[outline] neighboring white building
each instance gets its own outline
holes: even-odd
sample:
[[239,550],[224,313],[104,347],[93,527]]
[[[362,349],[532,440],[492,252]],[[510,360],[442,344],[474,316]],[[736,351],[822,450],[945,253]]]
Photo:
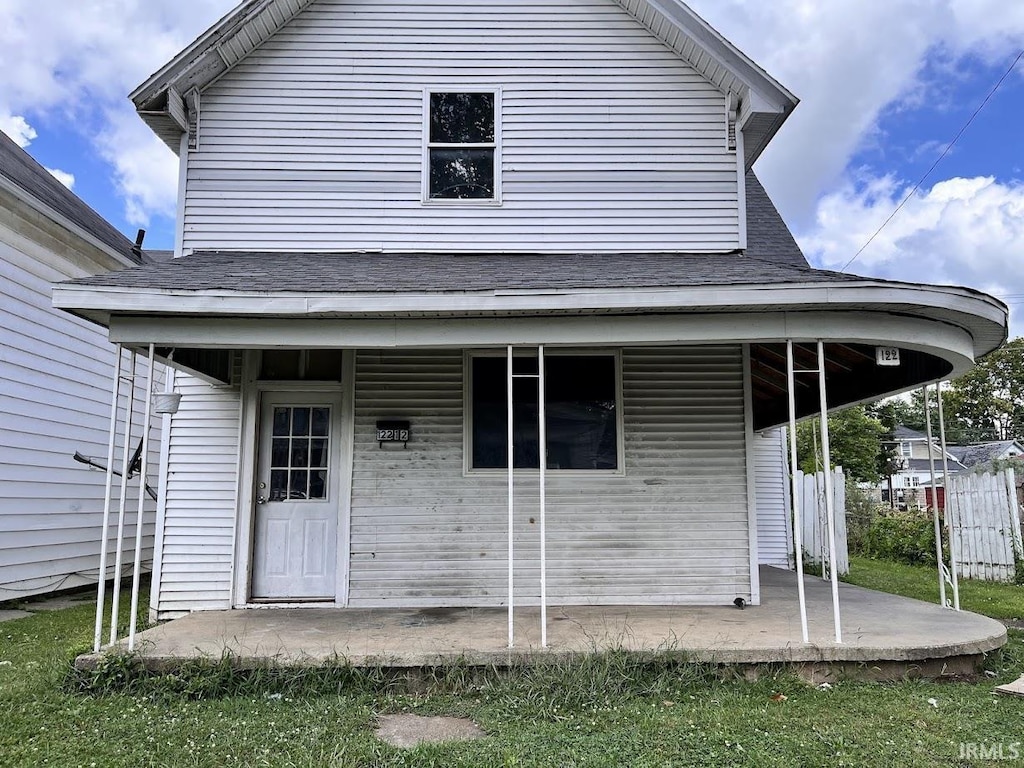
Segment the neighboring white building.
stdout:
[[[114,351],[103,328],[52,308],[50,293],[53,282],[137,266],[143,259],[126,238],[67,189],[4,134],[0,133],[0,602],[96,582],[98,576],[101,516],[104,503],[104,475],[74,461],[76,451],[105,463],[107,454]],[[153,536],[151,524],[144,539],[144,559],[151,561]],[[134,542],[134,514],[130,515],[128,530]]]
[[[794,340],[797,369],[813,369],[818,341],[824,342],[829,406],[861,402],[965,371],[1006,339],[1007,307],[975,290],[896,283],[811,269],[750,168],[796,105],[796,98],[676,0],[503,0],[493,3],[248,0],[132,94],[141,116],[182,159],[178,258],[166,263],[62,284],[53,292],[56,305],[109,328],[111,340],[139,349],[150,345],[208,379],[178,379],[182,407],[172,419],[163,465],[152,607],[161,619],[196,610],[298,604],[344,607],[498,606],[508,604],[510,564],[517,603],[540,602],[541,520],[546,520],[547,597],[550,603],[712,605],[760,601],[758,560],[784,561],[786,491],[779,438],[757,436],[788,420],[786,341]],[[819,411],[818,378],[798,374],[796,409],[800,418]],[[546,412],[546,518],[540,507],[540,408]],[[876,365],[876,346],[900,349],[900,365]],[[509,457],[515,478],[510,509]]]

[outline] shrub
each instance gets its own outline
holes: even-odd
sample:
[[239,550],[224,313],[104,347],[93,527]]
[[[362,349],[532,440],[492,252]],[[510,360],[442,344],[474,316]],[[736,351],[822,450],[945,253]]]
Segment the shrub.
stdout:
[[869,557],[884,559],[910,564],[936,565],[935,549],[934,525],[930,515],[918,512],[889,512],[876,516],[870,523],[863,541],[863,554]]
[[848,481],[846,488],[846,513],[847,543],[849,552],[855,554],[869,556],[867,545],[868,534],[873,523],[879,516],[889,511],[888,507],[878,503],[869,491],[859,488],[855,482]]

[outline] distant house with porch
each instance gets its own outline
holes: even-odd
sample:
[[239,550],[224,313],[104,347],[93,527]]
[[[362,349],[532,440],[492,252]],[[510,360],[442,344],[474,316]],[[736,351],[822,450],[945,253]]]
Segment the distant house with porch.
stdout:
[[[0,418],[0,601],[24,598],[43,593],[95,583],[99,575],[105,476],[74,460],[76,453],[105,465],[108,449],[111,385],[116,353],[103,327],[52,308],[51,285],[57,281],[115,271],[144,264],[144,255],[134,244],[69,190],[5,134],[0,133]],[[153,529],[152,518],[143,537],[143,557],[147,569],[152,557]],[[127,517],[127,531],[134,543],[134,513]],[[137,478],[129,484],[137,490]],[[120,433],[117,448],[124,444]]]
[[[761,509],[787,503],[779,437],[759,437],[794,415],[802,419],[821,408],[817,352],[821,343],[828,408],[860,402],[958,374],[1006,340],[1007,307],[974,290],[893,282],[811,269],[751,168],[796,105],[797,99],[680,2],[633,0],[405,4],[341,0],[248,0],[131,94],[141,116],[181,158],[177,259],[62,284],[53,292],[56,305],[107,328],[112,342],[147,350],[194,374],[173,382],[181,398],[162,460],[152,607],[159,619],[199,610],[263,606],[402,607],[538,605],[724,605],[760,602],[759,561],[768,534],[789,549],[785,526],[761,526]],[[773,490],[758,494],[758,452]]]
[[890,488],[894,498],[894,503],[905,508],[926,508],[928,496],[925,488],[930,487],[934,468],[936,485],[943,486],[946,466],[953,475],[966,467],[958,458],[957,448],[947,445],[945,465],[943,463],[943,453],[938,436],[934,434],[930,442],[926,433],[900,425],[896,427],[891,437],[884,444],[890,446],[898,458],[899,470],[889,478],[883,478],[881,501],[889,503]]

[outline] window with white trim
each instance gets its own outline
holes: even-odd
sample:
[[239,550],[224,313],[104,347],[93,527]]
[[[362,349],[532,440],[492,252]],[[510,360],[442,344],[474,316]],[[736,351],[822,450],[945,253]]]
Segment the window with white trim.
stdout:
[[458,201],[469,202],[496,202],[500,200],[500,172],[499,141],[500,115],[499,92],[495,90],[481,91],[428,91],[426,95],[426,144],[424,162],[424,199],[428,202]]
[[[612,354],[546,355],[545,360],[545,402],[547,450],[547,470],[619,470],[620,430],[619,426],[618,357]],[[507,403],[507,358],[502,356],[475,355],[469,358],[470,411],[472,425],[469,436],[470,469],[507,469],[508,414]],[[515,468],[539,468],[539,445],[538,360],[536,356],[516,356],[513,361],[513,435]]]

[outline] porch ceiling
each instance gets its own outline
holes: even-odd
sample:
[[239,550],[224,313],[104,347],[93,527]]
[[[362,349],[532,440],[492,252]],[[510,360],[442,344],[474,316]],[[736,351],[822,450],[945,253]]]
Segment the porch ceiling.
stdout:
[[[901,365],[892,367],[877,366],[874,346],[852,343],[825,343],[826,390],[830,409],[875,399],[892,392],[903,391],[920,384],[946,378],[955,368],[950,362],[927,352],[915,350],[901,350]],[[750,369],[755,429],[760,430],[785,423],[788,419],[788,382],[786,344],[753,344],[750,353]],[[797,373],[794,378],[797,419],[819,414],[819,376],[809,373]],[[794,343],[794,366],[796,371],[817,371],[817,344]]]

